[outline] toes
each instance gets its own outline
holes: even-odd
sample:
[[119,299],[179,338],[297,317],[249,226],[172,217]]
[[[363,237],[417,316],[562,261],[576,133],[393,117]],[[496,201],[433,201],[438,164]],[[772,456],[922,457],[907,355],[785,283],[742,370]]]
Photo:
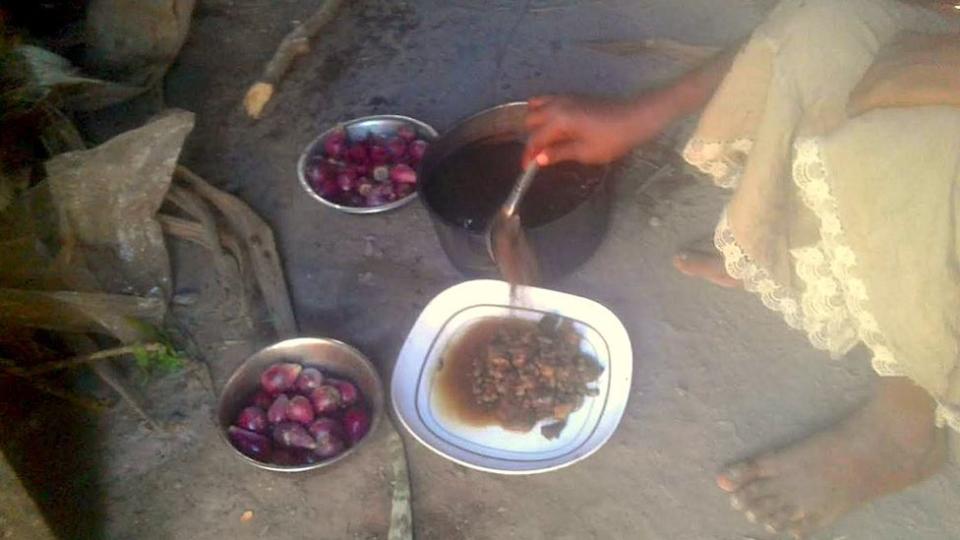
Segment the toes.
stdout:
[[754,501],[770,496],[775,495],[774,489],[769,480],[763,479],[758,479],[743,486],[731,495],[731,501],[736,500],[741,508],[746,508]]
[[777,496],[763,496],[746,502],[742,509],[747,520],[752,523],[768,524],[778,518],[784,507],[783,501]]
[[748,501],[743,508],[744,512],[751,512],[760,521],[765,522],[774,515],[783,509],[784,503],[778,496],[764,496]]
[[673,257],[672,261],[675,268],[684,275],[692,277],[698,277],[695,266],[691,262],[689,253],[685,252],[681,252]]
[[742,488],[730,495],[730,503],[732,508],[736,510],[745,511],[749,510],[755,513],[759,510],[766,511],[776,509],[768,507],[772,504],[774,492],[768,480],[760,479],[743,486]]
[[796,540],[801,540],[809,537],[810,534],[819,527],[819,519],[815,516],[809,515],[811,516],[803,516],[787,524],[786,529],[790,536]]
[[749,483],[760,477],[760,470],[754,461],[749,461],[736,464],[726,469],[719,474],[716,479],[718,487],[724,491],[731,493],[738,491],[743,487]]
[[704,253],[691,250],[684,250],[673,257],[673,264],[677,270],[687,276],[701,278],[723,287],[732,288],[739,286],[739,282],[727,274],[722,256],[717,253]]
[[791,507],[785,507],[781,506],[763,519],[762,521],[767,532],[774,534],[780,533],[786,529],[788,524],[799,515],[796,509]]

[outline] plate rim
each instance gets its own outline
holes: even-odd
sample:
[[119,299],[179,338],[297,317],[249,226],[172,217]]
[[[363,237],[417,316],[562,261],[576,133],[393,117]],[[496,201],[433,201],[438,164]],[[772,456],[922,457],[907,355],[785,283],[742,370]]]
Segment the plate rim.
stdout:
[[[484,458],[484,454],[469,449],[444,437],[424,421],[424,415],[419,403],[420,389],[423,384],[427,362],[423,361],[420,366],[415,387],[413,409],[417,412],[416,416],[425,431],[430,433],[433,437],[444,442],[451,447],[461,452],[478,456]],[[559,455],[541,459],[517,460],[513,462],[528,464],[554,461],[563,459],[567,456],[575,454],[582,448],[589,443],[599,428],[605,413],[607,404],[610,400],[612,384],[608,383],[601,408],[593,424],[589,429],[589,433],[573,448]],[[470,309],[486,307],[505,307],[496,304],[485,303],[470,305],[459,309],[446,320],[430,344],[426,357],[430,358],[432,352],[437,345],[439,336],[455,317]],[[608,358],[610,358],[610,347],[603,335],[591,324],[578,320],[577,322],[589,328],[602,339]],[[613,365],[608,365],[605,371],[609,381],[613,381]],[[536,308],[514,308],[544,314],[550,313]],[[506,461],[508,459],[490,457],[486,459]]]
[[[609,308],[591,299],[559,291],[535,287],[522,287],[526,289],[556,295],[589,307],[598,314],[608,319],[607,333],[597,331],[607,344],[610,355],[610,368],[617,362],[625,373],[618,378],[611,377],[609,395],[622,390],[623,395],[615,409],[608,410],[606,405],[597,420],[597,427],[607,413],[611,428],[598,434],[596,428],[581,446],[590,445],[585,451],[572,457],[549,458],[551,464],[528,467],[519,462],[520,468],[505,468],[495,464],[510,461],[499,458],[482,458],[483,464],[461,458],[435,446],[419,432],[419,427],[411,424],[424,423],[419,419],[415,422],[409,422],[400,401],[401,395],[406,395],[398,378],[404,365],[404,353],[410,347],[414,331],[431,311],[431,306],[444,301],[456,294],[462,294],[464,290],[488,288],[509,291],[509,284],[498,280],[482,279],[462,282],[446,289],[434,297],[423,309],[413,325],[398,354],[391,377],[390,392],[391,407],[395,416],[411,436],[434,453],[446,459],[472,469],[503,475],[532,475],[559,470],[584,460],[600,450],[615,433],[626,411],[632,385],[633,363],[633,351],[628,332],[622,322]],[[420,379],[426,357],[419,360],[420,364],[414,368]],[[453,313],[457,313],[480,303],[459,307]],[[485,302],[484,305],[508,306],[504,304]],[[432,434],[439,442],[444,442],[442,437]],[[416,403],[416,393],[412,393],[414,407]],[[617,336],[608,336],[611,331]],[[587,321],[577,319],[586,325]],[[591,323],[595,330],[597,325]]]

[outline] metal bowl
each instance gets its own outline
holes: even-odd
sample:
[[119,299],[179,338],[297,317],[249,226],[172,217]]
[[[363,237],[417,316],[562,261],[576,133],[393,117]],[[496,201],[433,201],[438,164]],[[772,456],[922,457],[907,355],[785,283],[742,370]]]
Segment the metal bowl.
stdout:
[[346,213],[357,214],[369,214],[385,212],[407,204],[417,197],[417,190],[401,199],[377,207],[355,207],[343,205],[327,200],[315,192],[306,179],[306,167],[308,158],[322,150],[323,142],[328,136],[341,127],[347,130],[348,137],[352,140],[362,139],[371,133],[382,136],[393,136],[401,125],[408,125],[416,130],[419,138],[428,141],[434,141],[438,135],[432,127],[425,123],[409,117],[397,115],[373,115],[359,118],[342,123],[325,130],[319,136],[306,146],[298,161],[297,170],[300,183],[303,188],[311,197],[327,206]]
[[[263,349],[249,357],[235,370],[221,391],[218,404],[218,427],[221,438],[234,453],[246,462],[262,469],[283,472],[302,472],[328,467],[345,459],[366,444],[379,425],[384,409],[384,393],[382,381],[373,364],[358,350],[340,341],[323,338],[297,338],[280,342]],[[286,466],[261,462],[244,455],[232,445],[227,436],[227,430],[241,410],[249,404],[251,397],[259,388],[260,375],[268,366],[281,361],[290,361],[318,368],[327,373],[350,380],[355,383],[364,396],[370,412],[371,424],[368,433],[356,444],[341,454],[331,459],[314,464],[298,466]]]

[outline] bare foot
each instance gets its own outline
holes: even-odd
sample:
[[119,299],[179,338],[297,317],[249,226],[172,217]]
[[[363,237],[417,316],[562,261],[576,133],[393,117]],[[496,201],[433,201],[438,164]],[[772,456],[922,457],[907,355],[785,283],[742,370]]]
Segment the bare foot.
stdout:
[[731,506],[744,512],[749,521],[762,524],[771,533],[788,532],[795,538],[804,538],[813,531],[829,524],[845,513],[874,498],[903,489],[932,475],[944,463],[947,451],[945,431],[934,427],[935,404],[926,392],[904,378],[882,379],[876,396],[860,410],[831,429],[817,434],[793,446],[740,463],[727,469],[717,477],[718,486],[731,494]]
[[683,250],[673,258],[673,263],[677,270],[687,276],[701,278],[720,286],[727,288],[740,287],[740,282],[727,274],[722,256],[718,253],[709,253],[693,250]]

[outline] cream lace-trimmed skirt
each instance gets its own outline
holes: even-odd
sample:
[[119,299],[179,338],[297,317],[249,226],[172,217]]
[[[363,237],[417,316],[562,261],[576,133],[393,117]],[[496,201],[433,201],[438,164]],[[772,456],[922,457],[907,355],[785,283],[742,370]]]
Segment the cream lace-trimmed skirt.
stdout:
[[882,46],[902,31],[941,32],[956,30],[934,13],[893,0],[787,0],[781,3],[743,48],[703,115],[683,154],[686,160],[734,192],[717,228],[715,242],[725,258],[728,272],[795,328],[806,332],[814,346],[839,357],[861,341],[873,351],[873,366],[880,375],[908,376],[938,400],[937,423],[960,431],[960,133],[960,108],[934,107],[877,110],[852,119],[846,116],[847,98]]

